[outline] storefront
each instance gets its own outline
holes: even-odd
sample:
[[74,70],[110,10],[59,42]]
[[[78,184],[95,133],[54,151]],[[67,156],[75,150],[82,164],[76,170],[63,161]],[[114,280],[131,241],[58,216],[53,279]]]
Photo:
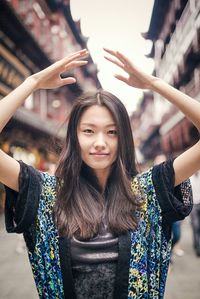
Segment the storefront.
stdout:
[[198,131],[190,121],[180,113],[177,113],[177,114],[170,118],[166,123],[161,126],[160,131],[160,136],[161,148],[164,154],[168,156],[172,155],[176,155],[175,156],[181,153],[194,144],[199,140],[199,135]]

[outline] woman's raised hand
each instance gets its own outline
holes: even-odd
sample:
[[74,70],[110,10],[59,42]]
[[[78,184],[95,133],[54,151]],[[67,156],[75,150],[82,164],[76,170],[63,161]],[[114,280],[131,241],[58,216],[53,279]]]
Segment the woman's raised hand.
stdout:
[[68,56],[54,63],[48,67],[41,71],[30,76],[31,79],[34,80],[35,87],[35,91],[37,89],[52,89],[60,87],[64,85],[76,83],[76,79],[73,77],[63,78],[62,79],[60,75],[64,72],[87,64],[88,60],[83,60],[88,56],[88,52],[85,48]]
[[104,48],[105,52],[106,52],[111,55],[107,56],[106,54],[104,57],[111,62],[118,66],[125,71],[128,75],[128,77],[123,76],[118,74],[114,76],[118,79],[122,81],[131,86],[136,88],[147,89],[151,89],[152,84],[157,78],[151,75],[149,75],[142,71],[131,62],[126,56],[121,53],[120,52],[111,50],[107,48]]

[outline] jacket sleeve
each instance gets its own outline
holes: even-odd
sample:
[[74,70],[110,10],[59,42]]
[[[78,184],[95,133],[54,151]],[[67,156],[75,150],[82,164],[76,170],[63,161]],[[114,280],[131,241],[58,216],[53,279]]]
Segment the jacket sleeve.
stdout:
[[152,177],[154,186],[156,193],[162,212],[163,220],[165,224],[171,224],[176,221],[181,220],[188,216],[192,209],[192,192],[191,185],[189,179],[174,188],[175,176],[173,165],[173,159],[169,159],[169,160],[153,167],[152,173]]
[[35,170],[33,167],[29,166],[21,161],[19,161],[20,165],[19,184],[19,193],[5,186],[6,193],[5,214],[5,220],[6,228],[7,232],[12,233],[23,233],[27,232],[31,225],[34,221],[36,217],[38,208],[41,191],[41,183],[42,179],[39,171]]

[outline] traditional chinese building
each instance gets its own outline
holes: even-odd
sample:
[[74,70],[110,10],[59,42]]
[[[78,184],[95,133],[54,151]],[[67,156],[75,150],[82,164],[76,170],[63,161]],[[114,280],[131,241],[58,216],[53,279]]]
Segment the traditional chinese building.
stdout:
[[[148,56],[154,58],[155,62],[155,74],[170,84],[199,101],[200,101],[200,1],[196,0],[174,0],[170,1],[166,0],[155,0],[149,28],[149,31],[142,35],[153,42],[153,46],[151,52]],[[154,134],[154,138],[160,140],[153,143],[160,144],[160,150],[167,155],[176,154],[185,150],[189,146],[195,143],[198,139],[199,135],[196,129],[190,121],[186,119],[182,113],[159,95],[155,93],[153,102],[152,102],[154,113],[152,121],[160,126],[158,134]],[[144,145],[142,145],[144,154],[144,146],[149,147],[152,142],[152,133],[147,138]],[[151,152],[148,152],[148,157],[154,158],[156,148],[152,147]]]
[[[81,35],[77,25],[73,22],[70,11],[69,1],[19,0],[10,0],[12,1],[1,0],[0,11],[0,99],[21,83],[28,76],[46,67],[55,61],[73,52],[86,47],[86,38]],[[74,75],[77,79],[77,83],[60,88],[56,90],[40,90],[36,92],[27,99],[23,107],[20,107],[12,119],[1,134],[0,141],[2,147],[8,152],[12,154],[19,153],[29,156],[30,151],[36,157],[34,161],[39,160],[42,155],[46,160],[52,159],[52,155],[48,153],[47,145],[50,138],[62,139],[65,133],[66,128],[61,128],[61,124],[65,121],[71,109],[71,105],[76,97],[86,90],[90,90],[101,87],[97,78],[97,70],[91,58],[89,58],[89,63],[71,73],[64,74],[65,76]]]
[[[154,120],[154,100],[152,92],[145,92],[135,112],[130,117],[134,140],[137,151],[137,155],[139,155],[139,164],[143,164],[147,160],[152,159],[152,149],[154,149],[154,154],[155,156],[160,153],[159,138],[154,137],[159,135],[159,127]],[[148,145],[146,143],[148,139]]]

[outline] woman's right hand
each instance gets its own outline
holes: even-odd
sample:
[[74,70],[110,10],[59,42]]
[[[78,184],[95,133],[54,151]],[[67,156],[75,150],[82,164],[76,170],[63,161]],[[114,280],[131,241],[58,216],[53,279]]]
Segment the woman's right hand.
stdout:
[[88,61],[83,59],[88,56],[88,52],[87,49],[83,49],[68,56],[54,63],[41,71],[30,76],[28,79],[33,81],[35,87],[34,90],[41,89],[52,89],[60,87],[68,84],[72,84],[76,82],[76,79],[73,77],[63,78],[62,79],[60,75],[64,72],[87,64]]

